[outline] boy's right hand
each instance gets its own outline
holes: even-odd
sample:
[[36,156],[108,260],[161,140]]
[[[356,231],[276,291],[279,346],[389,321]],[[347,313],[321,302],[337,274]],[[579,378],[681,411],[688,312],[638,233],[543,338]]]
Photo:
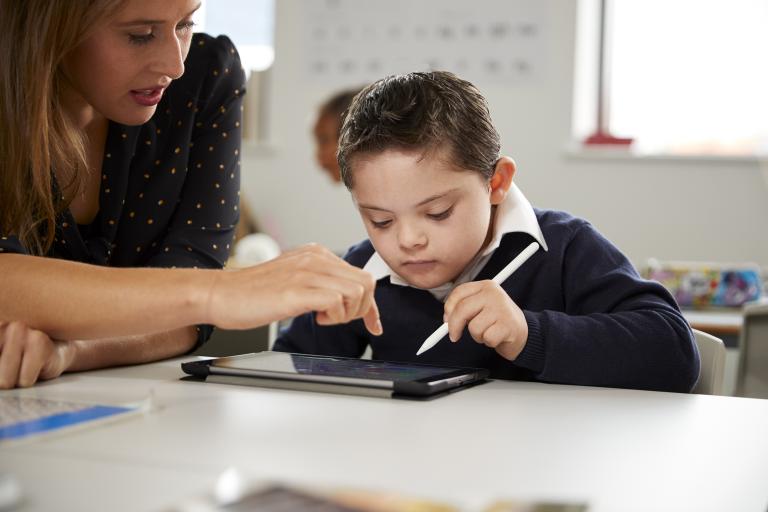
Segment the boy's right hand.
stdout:
[[318,324],[323,325],[345,323],[361,317],[367,329],[376,336],[382,333],[378,309],[374,298],[375,282],[370,274],[349,264],[323,247],[311,244],[285,253],[274,259],[252,267],[230,271],[217,271],[207,301],[207,315],[209,322],[222,328],[241,329],[267,324],[273,321],[315,311]]
[[449,328],[449,337],[451,341],[458,341],[466,327],[474,340],[491,348],[507,360],[514,361],[526,345],[528,334],[528,326],[523,312],[500,285],[490,280],[485,280],[465,283],[455,288],[444,302],[444,318]]

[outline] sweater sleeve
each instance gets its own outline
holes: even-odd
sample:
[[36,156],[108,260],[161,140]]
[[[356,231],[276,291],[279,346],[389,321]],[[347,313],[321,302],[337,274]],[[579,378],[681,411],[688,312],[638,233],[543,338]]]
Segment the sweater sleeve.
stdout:
[[316,323],[314,313],[308,313],[295,318],[289,327],[282,330],[273,347],[275,351],[320,355],[351,357],[361,357],[369,343],[361,331],[362,322],[358,320],[345,324],[330,326],[321,326]]
[[562,272],[562,289],[565,311],[523,311],[530,330],[526,345],[515,363],[534,371],[541,381],[600,386],[688,392],[696,382],[699,372],[699,358],[691,329],[670,294],[660,284],[641,279],[632,265],[622,253],[586,222],[575,233],[565,249]]

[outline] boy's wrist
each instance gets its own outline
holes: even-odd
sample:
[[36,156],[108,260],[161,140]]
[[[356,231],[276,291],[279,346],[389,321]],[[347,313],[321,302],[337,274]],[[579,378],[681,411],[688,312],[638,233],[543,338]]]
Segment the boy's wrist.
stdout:
[[524,310],[524,314],[528,330],[527,338],[522,349],[515,360],[516,364],[534,371],[538,373],[542,371],[545,363],[545,342],[540,321],[539,320],[539,314]]
[[512,341],[504,342],[497,346],[496,349],[497,353],[506,359],[510,361],[515,361],[524,348],[527,340],[520,342],[516,342]]

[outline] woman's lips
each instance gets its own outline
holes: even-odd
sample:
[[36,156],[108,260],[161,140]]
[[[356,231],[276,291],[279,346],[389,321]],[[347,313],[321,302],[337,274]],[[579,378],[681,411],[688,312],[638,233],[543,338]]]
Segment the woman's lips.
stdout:
[[142,106],[149,107],[157,105],[160,101],[162,97],[164,89],[163,87],[159,87],[155,88],[135,90],[131,90],[130,93],[135,102]]

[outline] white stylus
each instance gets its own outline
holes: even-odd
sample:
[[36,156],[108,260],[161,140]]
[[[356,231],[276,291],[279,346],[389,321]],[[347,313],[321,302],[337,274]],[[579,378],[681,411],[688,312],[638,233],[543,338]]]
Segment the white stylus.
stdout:
[[[537,251],[540,247],[537,242],[533,242],[523,250],[494,277],[492,281],[498,284],[502,283]],[[418,350],[416,355],[420,355],[433,347],[443,338],[447,335],[449,331],[447,323],[443,323],[437,330],[426,339]]]

